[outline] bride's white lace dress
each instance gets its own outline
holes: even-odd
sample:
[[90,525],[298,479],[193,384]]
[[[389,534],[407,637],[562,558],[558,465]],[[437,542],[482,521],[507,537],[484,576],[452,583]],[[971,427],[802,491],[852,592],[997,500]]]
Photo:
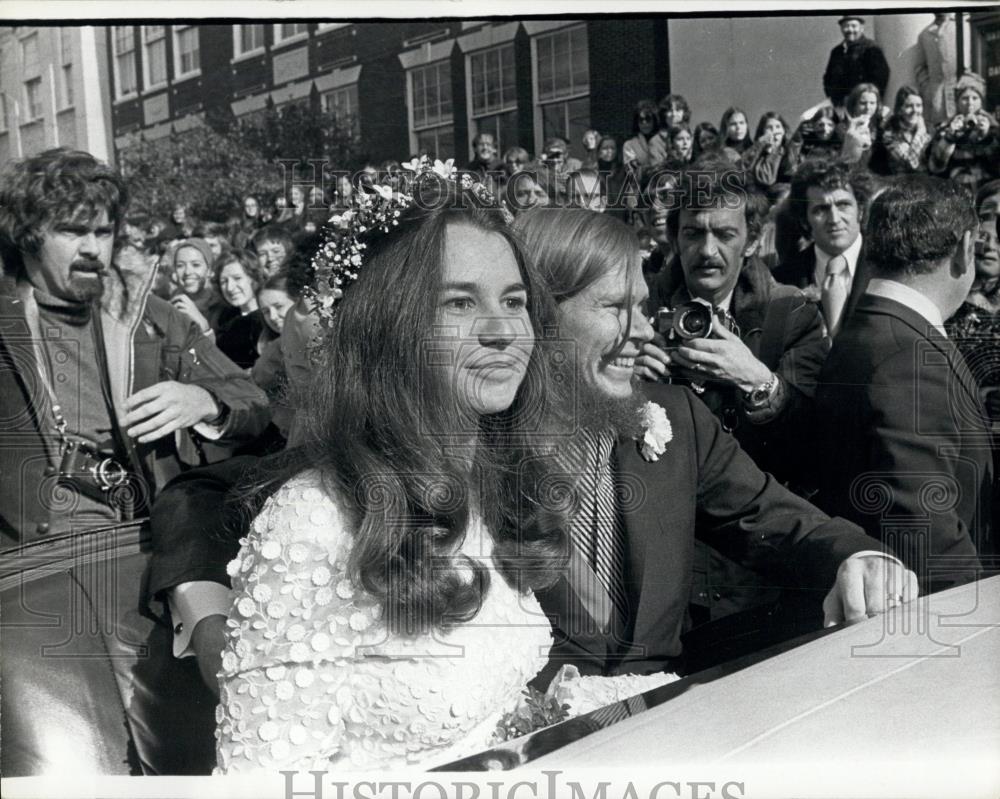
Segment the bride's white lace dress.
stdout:
[[305,472],[286,483],[263,507],[229,570],[234,590],[220,680],[221,695],[217,713],[217,773],[286,768],[307,770],[392,768],[416,765],[426,769],[488,747],[499,719],[516,705],[525,685],[544,666],[552,640],[549,624],[533,595],[518,595],[492,567],[490,537],[480,523],[472,522],[461,551],[479,560],[491,573],[490,588],[476,617],[448,631],[408,637],[389,633],[377,601],[345,577],[352,539],[338,505],[322,488],[317,472]]

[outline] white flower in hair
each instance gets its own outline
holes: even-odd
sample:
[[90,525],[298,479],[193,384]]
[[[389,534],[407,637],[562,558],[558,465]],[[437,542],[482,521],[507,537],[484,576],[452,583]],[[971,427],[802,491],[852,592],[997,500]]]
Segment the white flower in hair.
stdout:
[[644,430],[643,436],[639,443],[640,453],[647,462],[656,462],[666,449],[666,444],[673,439],[672,427],[664,408],[655,402],[646,402],[640,412],[642,418]]

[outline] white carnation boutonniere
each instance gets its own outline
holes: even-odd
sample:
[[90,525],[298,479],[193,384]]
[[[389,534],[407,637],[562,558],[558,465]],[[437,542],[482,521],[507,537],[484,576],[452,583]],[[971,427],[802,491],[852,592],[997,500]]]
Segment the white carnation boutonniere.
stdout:
[[644,430],[642,438],[638,440],[640,453],[647,462],[656,462],[666,449],[666,445],[673,439],[672,428],[664,408],[655,402],[647,402],[640,411]]

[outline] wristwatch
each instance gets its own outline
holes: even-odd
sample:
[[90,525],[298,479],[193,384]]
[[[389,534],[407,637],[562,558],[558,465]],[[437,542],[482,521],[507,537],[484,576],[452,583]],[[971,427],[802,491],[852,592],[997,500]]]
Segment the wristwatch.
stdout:
[[758,407],[766,404],[773,394],[776,387],[778,379],[776,374],[772,373],[768,380],[754,387],[751,391],[744,394],[746,402],[751,406]]

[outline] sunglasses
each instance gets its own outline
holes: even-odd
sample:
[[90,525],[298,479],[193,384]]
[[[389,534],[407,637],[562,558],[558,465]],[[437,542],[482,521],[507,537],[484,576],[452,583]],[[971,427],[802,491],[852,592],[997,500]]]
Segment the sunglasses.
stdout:
[[638,118],[641,121],[656,121],[656,115],[649,113],[641,113]]

